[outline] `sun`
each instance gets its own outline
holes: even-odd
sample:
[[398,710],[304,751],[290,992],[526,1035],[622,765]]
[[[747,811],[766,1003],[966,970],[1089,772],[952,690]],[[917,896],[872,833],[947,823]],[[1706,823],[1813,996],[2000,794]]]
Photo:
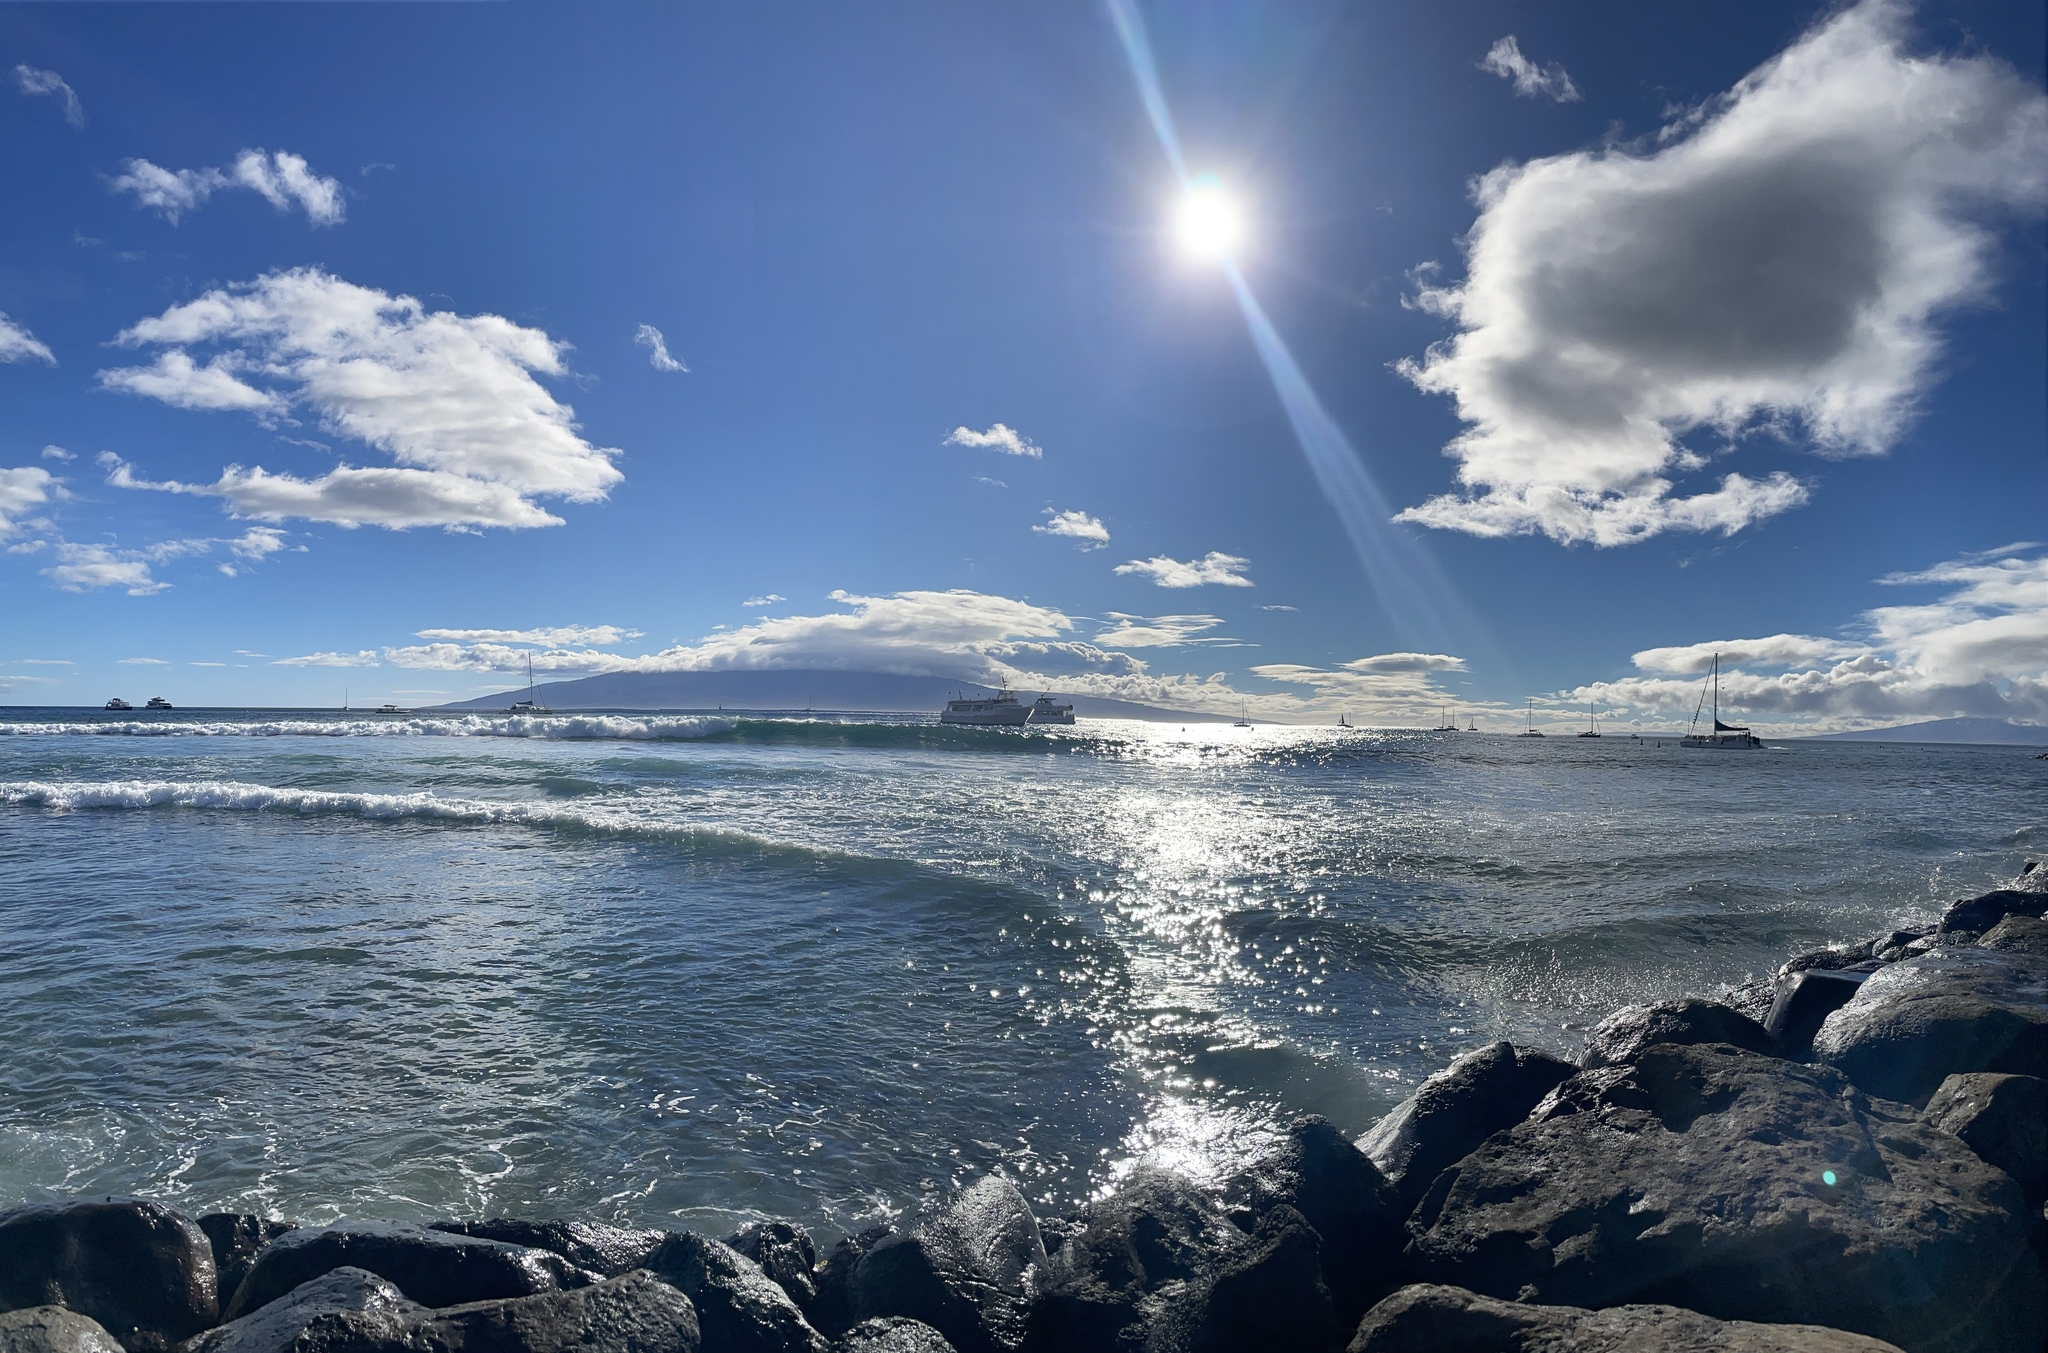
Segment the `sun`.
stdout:
[[1242,218],[1237,205],[1213,175],[1197,176],[1189,185],[1180,203],[1176,220],[1176,233],[1183,247],[1193,256],[1219,260],[1228,258],[1239,244],[1243,233]]

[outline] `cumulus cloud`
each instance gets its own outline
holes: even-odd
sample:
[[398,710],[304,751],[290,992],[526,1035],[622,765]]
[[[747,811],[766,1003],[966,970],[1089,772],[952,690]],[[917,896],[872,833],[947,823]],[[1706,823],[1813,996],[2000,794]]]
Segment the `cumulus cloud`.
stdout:
[[[173,585],[153,577],[152,566],[182,558],[207,555],[221,549],[244,565],[256,563],[286,548],[284,531],[268,527],[253,527],[237,538],[190,538],[165,541],[138,549],[125,549],[110,545],[60,541],[36,542],[38,549],[47,544],[57,562],[39,572],[63,590],[81,592],[118,587],[135,596],[156,595]],[[216,566],[227,576],[237,576],[241,570],[232,562]]]
[[1731,665],[1744,664],[1779,666],[1814,662],[1854,647],[1841,641],[1799,635],[1781,634],[1758,639],[1735,639],[1708,641],[1689,645],[1647,649],[1634,654],[1631,661],[1640,670],[1673,674],[1695,674],[1707,671],[1716,657]]
[[57,72],[18,64],[11,71],[22,96],[51,96],[58,100],[67,123],[75,129],[82,129],[85,123],[82,105],[75,92]]
[[60,446],[54,445],[45,445],[40,452],[41,458],[59,461],[69,461],[75,458],[73,453]]
[[416,632],[418,638],[464,642],[518,643],[552,645],[585,644],[601,646],[612,646],[629,639],[642,637],[642,631],[607,625],[522,629],[427,629]]
[[282,212],[297,206],[304,210],[313,225],[339,224],[345,216],[342,187],[337,179],[314,174],[305,158],[290,152],[270,153],[259,149],[242,151],[228,171],[212,168],[171,170],[140,158],[126,161],[124,173],[107,180],[111,192],[133,194],[139,206],[154,210],[175,225],[183,214],[204,205],[216,191],[237,188],[255,191]]
[[768,593],[768,594],[750,597],[743,601],[742,605],[751,608],[764,607],[782,602],[787,599],[778,594]]
[[2048,188],[2048,97],[1990,56],[1914,55],[1904,47],[1905,9],[1893,0],[1868,0],[1832,16],[1723,95],[1676,121],[1652,147],[1618,146],[1502,166],[1479,179],[1463,283],[1422,287],[1416,304],[1454,320],[1462,331],[1399,369],[1422,390],[1453,396],[1466,430],[1448,446],[1464,489],[1402,512],[1401,519],[1488,536],[1540,532],[1560,541],[1616,546],[1672,530],[1731,532],[1804,502],[1808,489],[1785,472],[1722,475],[1717,487],[1687,494],[1677,478],[1707,469],[1708,456],[1680,440],[1700,433],[1721,446],[1762,431],[1835,455],[1882,453],[1899,437],[1934,369],[1943,314],[1986,293],[1998,212],[2038,206]]
[[998,422],[985,431],[978,432],[965,426],[957,426],[945,439],[944,444],[996,450],[1005,454],[1035,458],[1042,458],[1042,449],[1025,436],[1002,423]]
[[1034,525],[1031,529],[1038,533],[1075,539],[1083,543],[1078,547],[1084,550],[1100,549],[1110,541],[1110,534],[1102,521],[1079,510],[1056,511],[1049,507],[1043,510],[1050,520],[1042,525]]
[[1250,563],[1248,559],[1219,552],[1211,552],[1200,559],[1184,562],[1161,555],[1144,560],[1133,560],[1114,568],[1116,574],[1132,574],[1150,577],[1158,586],[1168,588],[1188,588],[1210,584],[1248,588],[1254,585],[1243,573]]
[[1442,717],[1439,711],[1446,694],[1432,679],[1436,673],[1466,670],[1463,659],[1451,655],[1399,652],[1362,657],[1328,668],[1292,663],[1255,665],[1251,670],[1255,675],[1277,683],[1307,687],[1312,695],[1296,703],[1304,712],[1336,710],[1362,713],[1365,723],[1412,724]]
[[[415,299],[357,286],[316,269],[295,269],[215,291],[132,326],[116,338],[125,347],[158,346],[165,350],[149,365],[101,371],[102,386],[192,409],[240,409],[272,424],[303,411],[331,434],[361,441],[400,462],[394,467],[341,466],[314,479],[231,464],[214,483],[150,482],[117,463],[110,484],[219,497],[239,516],[270,521],[301,518],[354,526],[534,527],[561,523],[534,498],[597,502],[622,478],[609,451],[578,437],[572,409],[554,398],[531,374],[564,375],[564,344],[501,317],[428,311]],[[219,349],[202,365],[186,349],[203,343]]]
[[0,468],[0,541],[16,532],[26,514],[61,494],[61,487],[49,472],[39,467],[28,466],[13,468]]
[[638,326],[634,338],[635,343],[649,348],[649,364],[658,371],[687,373],[689,369],[683,362],[671,356],[661,330],[652,325],[644,323]]
[[1205,633],[1224,623],[1220,617],[1205,614],[1171,615],[1150,617],[1112,612],[1105,617],[1111,622],[1110,627],[1097,633],[1092,641],[1099,646],[1112,649],[1185,646],[1199,644],[1227,646],[1239,646],[1239,641]]
[[1494,43],[1479,65],[1483,71],[1511,81],[1518,97],[1547,97],[1559,103],[1580,102],[1583,96],[1561,65],[1554,61],[1540,68],[1520,51],[1516,36],[1508,35]]
[[32,357],[55,366],[55,359],[51,350],[24,327],[8,319],[4,313],[0,313],[0,362],[13,362]]

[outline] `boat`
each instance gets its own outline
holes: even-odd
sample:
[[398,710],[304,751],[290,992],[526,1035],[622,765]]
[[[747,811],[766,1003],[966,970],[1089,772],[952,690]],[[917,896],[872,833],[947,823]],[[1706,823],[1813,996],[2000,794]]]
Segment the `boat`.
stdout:
[[384,715],[402,715],[410,712],[399,707],[394,704],[386,703],[378,708],[375,712]]
[[1035,724],[1053,724],[1072,725],[1075,721],[1072,703],[1057,703],[1050,694],[1041,694],[1029,709],[1028,722]]
[[159,710],[168,711],[174,708],[171,702],[160,696],[154,696],[147,701],[145,708],[149,710]]
[[528,699],[511,704],[508,712],[514,715],[525,716],[551,715],[554,711],[548,708],[540,706],[534,698],[534,684],[530,651],[527,655],[527,669],[529,680]]
[[1449,719],[1446,705],[1440,711],[1441,724],[1430,731],[1441,732],[1455,732],[1460,731],[1454,720]]
[[1348,723],[1348,718],[1345,714],[1340,713],[1337,727],[1348,729],[1353,726]]
[[1243,728],[1251,728],[1253,725],[1246,715],[1245,708],[1245,703],[1241,701],[1240,715],[1233,723],[1232,727]]
[[940,716],[941,724],[982,727],[1011,727],[1024,725],[1031,718],[1032,708],[1023,705],[1009,689],[1005,679],[996,695],[989,697],[973,697],[957,696],[949,701]]
[[1468,715],[1468,725],[1464,731],[1469,732],[1475,732],[1479,731],[1476,727],[1476,722],[1471,720]]
[[1514,736],[1522,738],[1544,738],[1545,734],[1533,728],[1533,696],[1529,700],[1529,709],[1527,725],[1525,731]]
[[103,709],[109,711],[131,711],[133,707],[130,703],[119,697],[110,698],[104,705]]
[[1589,726],[1588,730],[1580,732],[1575,736],[1582,738],[1598,738],[1603,735],[1597,730],[1597,723],[1594,716],[1594,705],[1589,702]]
[[[1759,749],[1765,745],[1748,727],[1723,724],[1718,717],[1718,652],[1713,657],[1709,683],[1703,685],[1702,696],[1689,732],[1680,741],[1681,747],[1717,749]],[[1708,685],[1711,686],[1713,702],[1710,731],[1704,734],[1699,732],[1698,725],[1708,695]]]

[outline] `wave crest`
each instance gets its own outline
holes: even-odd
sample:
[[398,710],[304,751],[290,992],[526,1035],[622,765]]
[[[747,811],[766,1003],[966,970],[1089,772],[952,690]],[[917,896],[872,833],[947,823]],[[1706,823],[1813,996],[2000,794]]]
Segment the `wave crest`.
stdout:
[[657,741],[701,739],[732,731],[735,719],[701,715],[633,716],[592,714],[555,716],[492,716],[422,717],[390,716],[374,719],[287,719],[244,721],[188,721],[114,720],[53,723],[27,722],[0,723],[0,736],[240,737],[480,737],[572,741],[605,740]]

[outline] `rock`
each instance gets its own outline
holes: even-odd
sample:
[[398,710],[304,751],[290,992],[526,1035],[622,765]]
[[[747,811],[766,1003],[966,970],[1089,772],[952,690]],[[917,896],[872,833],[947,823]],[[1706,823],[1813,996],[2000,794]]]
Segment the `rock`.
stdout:
[[216,1266],[218,1291],[224,1304],[231,1299],[246,1274],[256,1254],[269,1240],[296,1228],[293,1224],[245,1214],[214,1213],[200,1216],[196,1222],[209,1239]]
[[1590,1030],[1581,1064],[1586,1069],[1632,1061],[1644,1048],[1658,1044],[1727,1044],[1749,1051],[1770,1054],[1776,1052],[1776,1041],[1762,1024],[1724,1005],[1691,998],[1645,1006],[1628,1006],[1609,1015]]
[[1325,1282],[1320,1237],[1299,1211],[1283,1203],[1265,1211],[1252,1241],[1232,1255],[1214,1276],[1197,1285],[1163,1313],[1145,1347],[1148,1353],[1236,1353],[1240,1350],[1296,1350],[1307,1353],[1338,1347],[1349,1324],[1340,1320]]
[[1877,940],[1807,952],[1787,961],[1777,971],[1777,977],[1784,977],[1796,972],[1812,970],[1840,970],[1871,959],[1884,948],[1899,946],[1921,937],[1928,929],[1895,931]]
[[1828,1016],[1814,1040],[1815,1057],[1841,1070],[1866,1094],[1923,1105],[1947,1075],[1985,1071],[2048,1077],[2048,960],[1976,947],[1951,947],[1888,966],[1868,979],[1850,1001]]
[[411,1330],[405,1347],[391,1353],[579,1353],[708,1353],[714,1346],[700,1334],[699,1315],[688,1296],[645,1272],[634,1272],[593,1285],[516,1299],[479,1302],[427,1313]]
[[2048,861],[2030,861],[2025,862],[2019,875],[2006,886],[2011,890],[2026,892],[2048,893]]
[[122,1353],[122,1346],[96,1321],[57,1305],[41,1305],[0,1313],[0,1353]]
[[55,1304],[93,1319],[132,1353],[156,1353],[215,1323],[219,1310],[216,1270],[210,1240],[192,1219],[162,1204],[135,1198],[109,1197],[95,1201],[27,1205],[0,1214],[0,1311]]
[[1766,1020],[1775,998],[1777,979],[1775,975],[1768,978],[1752,979],[1723,991],[1722,1002],[1760,1023]]
[[571,1221],[534,1221],[500,1218],[477,1222],[436,1222],[428,1229],[549,1251],[563,1257],[578,1268],[610,1278],[620,1276],[642,1265],[646,1259],[664,1240],[666,1232]]
[[1359,1325],[1346,1353],[1901,1353],[1894,1345],[1870,1337],[1808,1324],[1766,1324],[1719,1320],[1668,1305],[1626,1305],[1595,1311],[1571,1306],[1529,1305],[1486,1297],[1460,1288],[1420,1284],[1406,1287],[1373,1308]]
[[1090,1207],[1085,1227],[1047,1258],[1036,1279],[1023,1342],[1028,1349],[1081,1353],[1143,1347],[1153,1310],[1144,1300],[1171,1284],[1183,1284],[1215,1273],[1221,1260],[1247,1244],[1247,1238],[1193,1183],[1168,1170],[1141,1166],[1107,1198]]
[[833,1345],[834,1353],[955,1353],[953,1347],[939,1332],[917,1320],[899,1317],[885,1317],[867,1320],[854,1327]]
[[848,1312],[855,1322],[878,1316],[909,1316],[939,1330],[960,1353],[996,1353],[1017,1348],[1022,1339],[1027,1295],[1025,1272],[1046,1259],[1037,1225],[1023,1196],[1009,1180],[991,1174],[963,1192],[948,1209],[912,1230],[882,1238],[858,1260],[847,1284]]
[[1519,1048],[1503,1040],[1462,1055],[1430,1077],[1413,1093],[1356,1142],[1404,1202],[1411,1207],[1441,1170],[1467,1154],[1494,1132],[1520,1122],[1543,1096],[1578,1070],[1573,1064],[1534,1048]]
[[343,1266],[362,1268],[394,1283],[413,1301],[429,1308],[526,1296],[561,1288],[587,1285],[591,1278],[554,1252],[396,1223],[341,1221],[326,1227],[294,1230],[273,1240],[260,1251],[224,1315],[230,1321],[248,1314],[317,1276]]
[[824,1353],[828,1341],[809,1324],[784,1289],[768,1278],[756,1264],[721,1242],[686,1232],[671,1233],[646,1262],[647,1269],[688,1296],[696,1308],[705,1353]]
[[1681,1306],[1718,1319],[1833,1326],[1885,1339],[1918,1353],[2038,1353],[2044,1282],[2027,1244],[2032,1225],[2018,1184],[1975,1157],[1957,1138],[1918,1122],[1907,1107],[1866,1099],[1838,1072],[1712,1045],[1647,1048],[1635,1064],[1587,1071],[1560,1086],[1522,1125],[1498,1135],[1440,1176],[1409,1221],[1418,1276],[1508,1300],[1591,1307],[1651,1303]]
[[2008,915],[2019,915],[2039,919],[2048,909],[2048,891],[2006,888],[1991,891],[1978,897],[1954,901],[1945,910],[1937,928],[1939,934],[1986,932]]
[[1398,1285],[1403,1217],[1409,1210],[1366,1154],[1354,1146],[1325,1119],[1311,1116],[1295,1120],[1280,1147],[1226,1185],[1225,1200],[1233,1219],[1245,1230],[1256,1230],[1258,1218],[1269,1208],[1284,1203],[1302,1214],[1320,1237],[1324,1277],[1339,1317],[1349,1326],[1375,1301]]
[[2048,957],[2048,920],[2022,916],[2008,915],[1982,936],[1978,943],[1984,948]]
[[247,1315],[198,1335],[182,1344],[177,1353],[323,1353],[327,1350],[401,1348],[408,1330],[429,1311],[410,1301],[395,1284],[364,1269],[344,1266],[322,1274]]
[[854,1324],[848,1294],[851,1277],[860,1260],[869,1250],[897,1232],[889,1224],[879,1224],[840,1239],[817,1272],[817,1296],[806,1314],[813,1326],[830,1337],[842,1335]]
[[763,1221],[749,1224],[727,1240],[728,1246],[758,1265],[766,1276],[778,1284],[799,1308],[808,1310],[817,1300],[816,1255],[814,1243],[808,1231],[780,1221]]
[[1810,1056],[1813,1039],[1829,1014],[1849,1002],[1871,972],[1852,970],[1804,970],[1779,979],[1777,993],[1763,1026],[1776,1042],[1779,1054],[1797,1060]]
[[2048,1201],[2048,1082],[2028,1075],[1965,1074],[1947,1076],[1930,1100],[1922,1116],[1924,1122],[1961,1138],[1981,1159],[2007,1173],[2018,1182],[2034,1211]]

